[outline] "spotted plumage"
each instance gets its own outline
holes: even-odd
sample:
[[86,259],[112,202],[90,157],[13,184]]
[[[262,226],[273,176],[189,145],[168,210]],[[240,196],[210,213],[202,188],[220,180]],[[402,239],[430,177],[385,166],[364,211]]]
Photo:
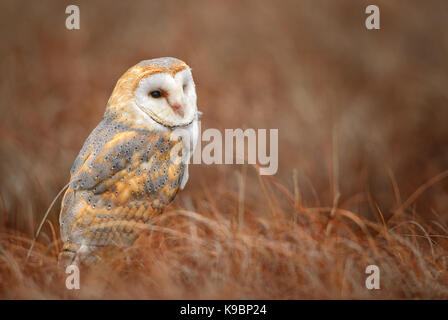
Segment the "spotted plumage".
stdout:
[[[188,160],[194,149],[197,136],[197,113],[195,88],[189,67],[180,60],[172,58],[160,58],[141,62],[127,71],[119,80],[108,102],[103,119],[86,140],[72,167],[69,186],[63,198],[60,216],[61,233],[64,244],[60,257],[61,263],[66,264],[87,260],[97,248],[107,246],[130,246],[156,215],[160,214],[175,197],[178,191],[184,187],[188,179]],[[152,94],[157,91],[161,94]]]

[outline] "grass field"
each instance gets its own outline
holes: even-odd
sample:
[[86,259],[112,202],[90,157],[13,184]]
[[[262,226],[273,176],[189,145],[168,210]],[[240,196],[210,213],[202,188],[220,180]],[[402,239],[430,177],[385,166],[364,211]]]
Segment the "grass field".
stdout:
[[[369,31],[364,27],[366,1],[283,1],[169,2],[136,1],[131,4],[105,1],[80,2],[81,30],[65,30],[65,3],[47,0],[41,2],[5,1],[1,2],[0,93],[0,299],[92,298],[291,299],[311,298],[424,299],[448,299],[448,91],[447,53],[448,5],[445,1],[376,1],[381,10],[381,30]],[[70,291],[65,288],[65,272],[57,266],[57,256],[61,246],[58,221],[59,201],[40,234],[32,257],[26,262],[27,251],[43,215],[58,191],[68,182],[70,168],[86,137],[101,119],[109,95],[122,72],[139,61],[160,56],[175,56],[185,61],[193,68],[203,128],[279,128],[279,170],[275,176],[259,176],[252,165],[192,165],[187,187],[132,248],[121,251],[97,265],[81,269],[81,290]],[[381,290],[366,290],[366,266],[374,264],[381,269]]]

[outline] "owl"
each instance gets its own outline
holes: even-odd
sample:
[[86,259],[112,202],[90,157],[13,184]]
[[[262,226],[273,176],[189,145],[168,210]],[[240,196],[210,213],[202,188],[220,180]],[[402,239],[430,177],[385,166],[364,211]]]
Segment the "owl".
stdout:
[[174,58],[160,58],[143,61],[132,67],[119,79],[108,101],[103,119],[91,133],[85,142],[70,171],[71,177],[68,187],[63,197],[59,219],[63,244],[59,259],[62,265],[92,261],[96,250],[103,247],[113,247],[130,246],[153,219],[164,211],[165,207],[172,202],[179,190],[184,188],[188,179],[188,161],[195,148],[198,134],[198,120],[197,99],[195,87],[190,67],[182,61]]

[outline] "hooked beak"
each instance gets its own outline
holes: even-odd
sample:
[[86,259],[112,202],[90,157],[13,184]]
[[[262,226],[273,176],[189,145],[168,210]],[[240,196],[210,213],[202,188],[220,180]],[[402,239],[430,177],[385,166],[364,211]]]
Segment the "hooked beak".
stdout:
[[181,104],[176,102],[177,103],[170,104],[170,106],[175,113],[182,117],[184,117],[184,110]]

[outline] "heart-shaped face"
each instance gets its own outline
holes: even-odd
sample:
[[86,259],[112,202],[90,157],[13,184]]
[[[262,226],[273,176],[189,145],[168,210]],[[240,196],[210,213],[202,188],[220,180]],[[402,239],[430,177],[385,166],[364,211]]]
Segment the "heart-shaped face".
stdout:
[[154,73],[150,71],[146,74],[142,75],[138,84],[134,92],[135,102],[139,108],[157,122],[165,126],[170,127],[186,126],[193,121],[197,112],[197,100],[195,87],[190,68],[186,67],[185,69],[174,74],[167,72],[160,72]]
[[159,59],[145,60],[132,67],[119,79],[109,100],[106,110],[106,114],[111,115],[130,126],[140,127],[147,129],[158,125],[167,128],[182,127],[191,124],[197,116],[197,96],[191,70],[183,61],[173,58],[157,58]]

